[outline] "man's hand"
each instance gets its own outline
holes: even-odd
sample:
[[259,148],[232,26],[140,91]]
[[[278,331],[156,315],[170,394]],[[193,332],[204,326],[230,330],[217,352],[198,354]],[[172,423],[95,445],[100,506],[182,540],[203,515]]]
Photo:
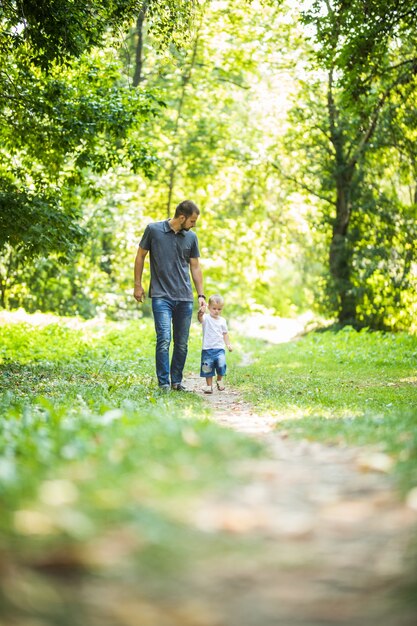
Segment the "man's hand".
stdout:
[[134,290],[133,296],[137,302],[142,302],[145,300],[145,296],[146,297],[144,288],[140,285],[135,285]]

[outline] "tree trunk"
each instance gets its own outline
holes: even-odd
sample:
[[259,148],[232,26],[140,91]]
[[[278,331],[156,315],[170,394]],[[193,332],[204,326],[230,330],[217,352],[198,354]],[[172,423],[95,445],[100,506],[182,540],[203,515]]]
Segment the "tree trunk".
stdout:
[[341,325],[354,324],[356,320],[356,299],[351,280],[352,258],[352,247],[348,235],[351,211],[352,173],[346,175],[337,176],[336,215],[333,225],[330,249],[329,260],[330,271],[339,301],[338,320]]
[[0,307],[7,310],[9,302],[8,293],[14,282],[11,278],[15,273],[19,264],[15,261],[12,248],[6,244],[3,248],[3,252],[0,265]]
[[178,165],[178,151],[180,140],[178,133],[182,117],[184,101],[185,101],[187,87],[191,79],[192,72],[194,68],[198,49],[199,37],[197,33],[194,42],[190,62],[188,67],[186,68],[182,77],[182,84],[180,98],[178,104],[175,122],[173,132],[173,138],[171,160],[169,171],[168,189],[167,208],[166,206],[167,217],[170,217],[172,201],[174,190],[176,173]]
[[133,78],[133,87],[137,87],[143,79],[142,73],[143,63],[143,27],[145,19],[147,9],[148,5],[148,1],[146,0],[143,3],[137,19],[136,27],[137,39],[136,45],[135,66],[135,70]]
[[0,308],[6,309],[6,286],[5,282],[1,276],[0,274]]
[[331,141],[334,149],[334,161],[336,192],[336,214],[333,225],[329,256],[329,268],[338,300],[338,320],[341,325],[356,324],[356,298],[351,280],[352,262],[352,246],[348,237],[348,233],[352,207],[351,199],[354,182],[354,174],[358,159],[349,159],[345,144],[345,137],[341,129],[339,111],[336,106],[333,91],[333,70],[330,70],[328,78],[328,87],[327,100]]

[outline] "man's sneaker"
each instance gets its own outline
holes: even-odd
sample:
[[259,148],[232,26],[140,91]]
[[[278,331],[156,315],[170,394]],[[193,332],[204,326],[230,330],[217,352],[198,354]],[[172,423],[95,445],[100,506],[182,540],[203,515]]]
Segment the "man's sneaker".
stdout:
[[169,384],[159,385],[159,391],[163,393],[166,393],[170,391],[170,389],[171,389]]
[[172,390],[186,392],[189,390],[181,383],[173,383],[171,386]]

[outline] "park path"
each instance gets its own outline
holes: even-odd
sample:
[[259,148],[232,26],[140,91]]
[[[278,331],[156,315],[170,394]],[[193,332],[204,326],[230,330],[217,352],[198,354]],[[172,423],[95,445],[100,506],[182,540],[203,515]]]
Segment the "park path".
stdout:
[[[229,559],[225,557],[194,570],[192,584],[194,601],[199,608],[198,614],[207,618],[192,623],[211,626],[414,626],[417,622],[417,582],[415,541],[417,534],[417,511],[399,499],[386,468],[384,456],[368,450],[291,440],[274,417],[260,414],[233,389],[206,395],[202,391],[201,379],[196,376],[187,378],[187,386],[205,399],[212,411],[212,419],[222,426],[261,440],[266,445],[266,456],[261,459],[236,463],[235,473],[245,475],[245,486],[219,494],[204,495],[189,514],[189,523],[212,535],[228,535],[258,547],[248,558]],[[408,604],[405,597],[414,596],[414,605]]]

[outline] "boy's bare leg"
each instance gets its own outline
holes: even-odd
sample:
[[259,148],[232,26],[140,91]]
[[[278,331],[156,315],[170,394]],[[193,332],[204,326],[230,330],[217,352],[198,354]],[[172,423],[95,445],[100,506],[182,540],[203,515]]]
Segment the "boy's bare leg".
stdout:
[[212,393],[212,387],[213,377],[207,377],[206,380],[206,387],[204,388],[204,392],[207,393]]
[[219,391],[224,391],[225,387],[222,381],[223,376],[219,375],[217,375],[217,377],[216,381],[217,387]]

